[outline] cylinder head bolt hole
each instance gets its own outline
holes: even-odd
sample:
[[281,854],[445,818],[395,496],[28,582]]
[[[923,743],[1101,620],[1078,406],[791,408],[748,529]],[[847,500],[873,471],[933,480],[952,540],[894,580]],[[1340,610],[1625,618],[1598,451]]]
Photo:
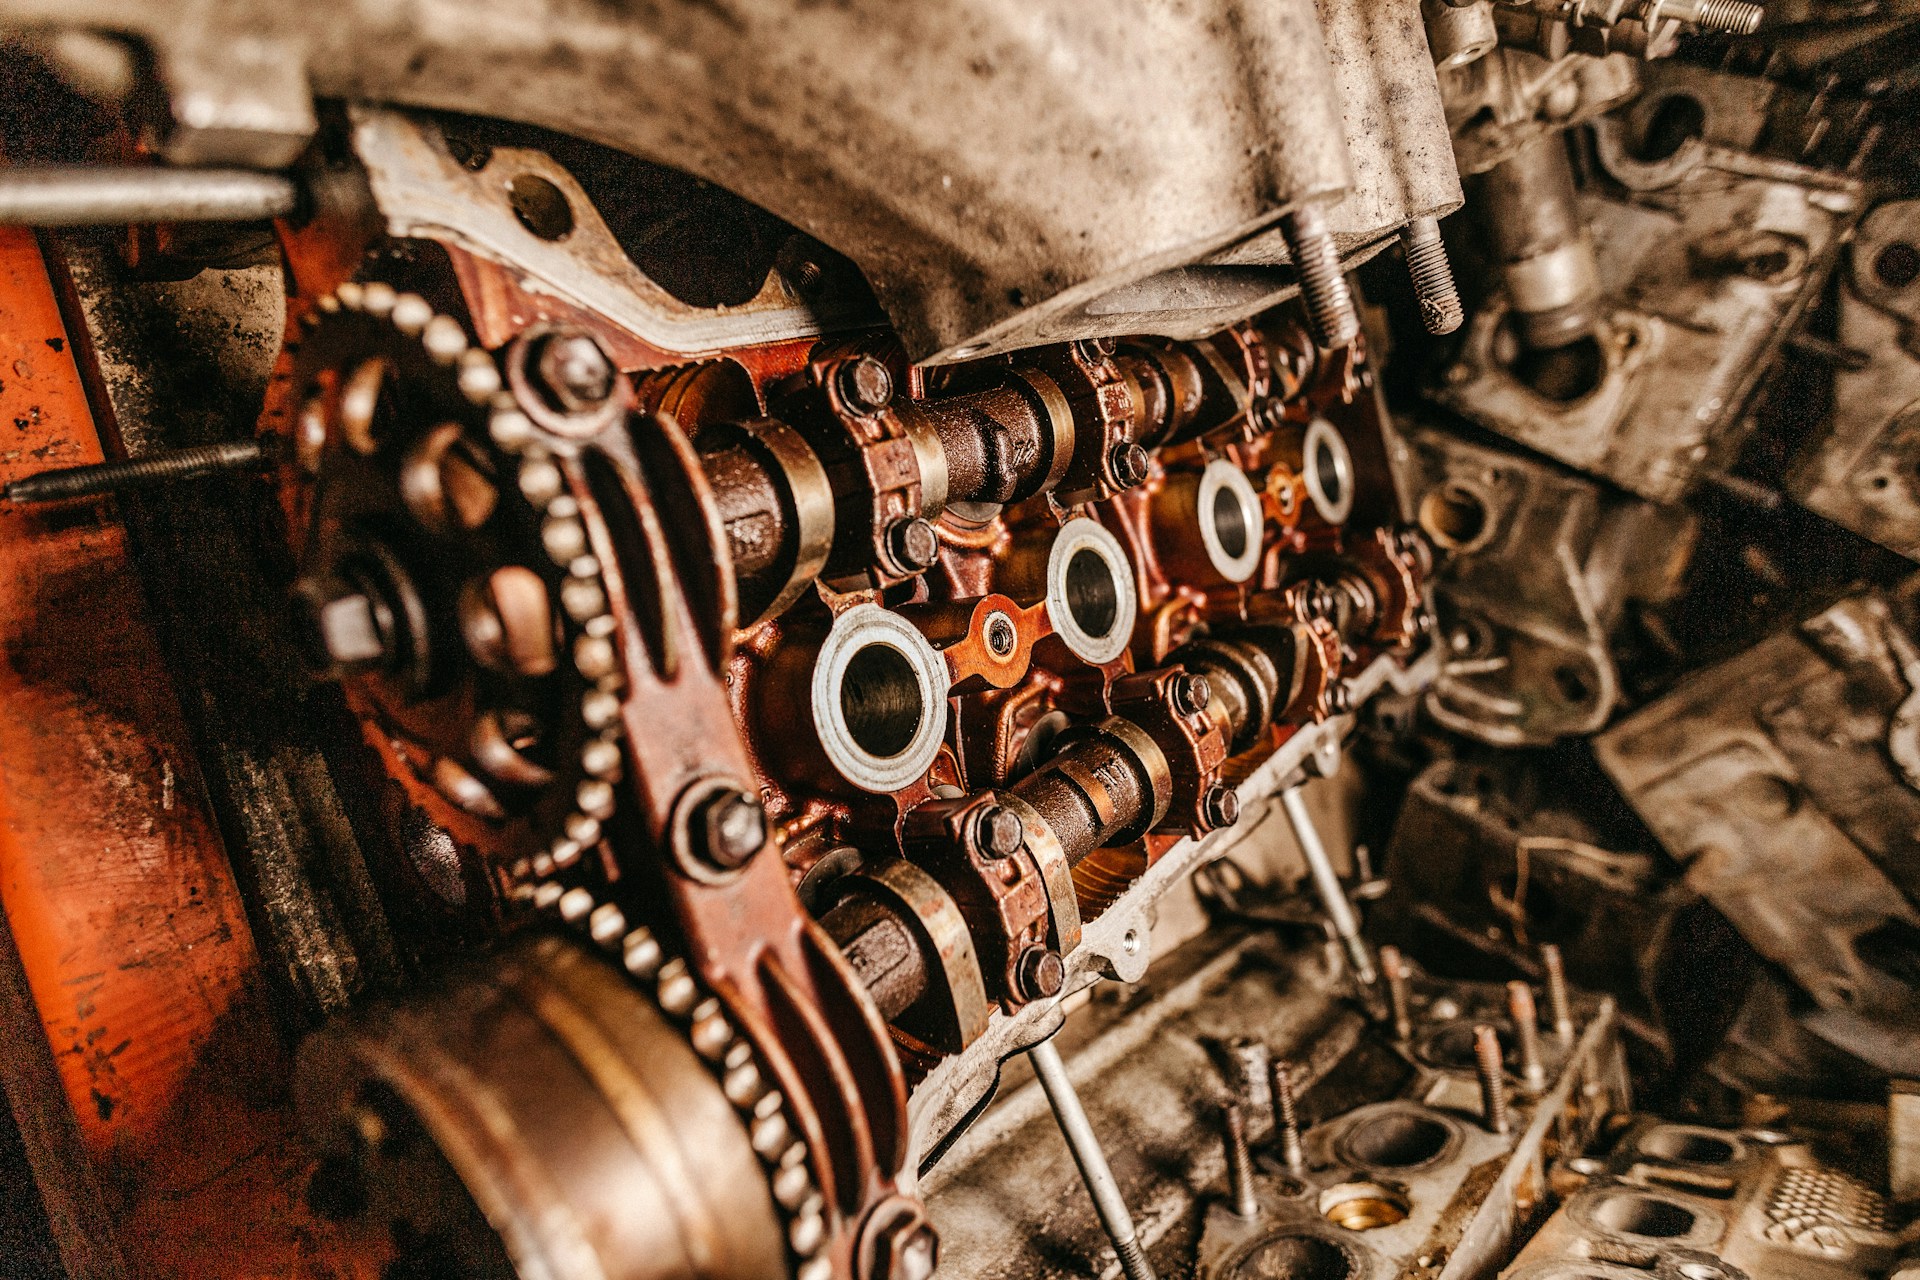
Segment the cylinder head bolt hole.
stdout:
[[1655,1239],[1676,1239],[1686,1236],[1693,1231],[1697,1219],[1694,1212],[1673,1201],[1639,1193],[1620,1193],[1607,1196],[1590,1211],[1593,1222],[1604,1229],[1620,1234]]
[[1430,492],[1421,500],[1418,511],[1418,521],[1423,530],[1440,546],[1451,551],[1470,551],[1482,546],[1491,533],[1492,522],[1485,500],[1472,488],[1457,482],[1450,482]]
[[1421,1167],[1439,1158],[1449,1147],[1454,1133],[1445,1123],[1434,1117],[1403,1110],[1373,1116],[1355,1125],[1344,1137],[1342,1145],[1355,1162],[1376,1169],[1407,1169]]

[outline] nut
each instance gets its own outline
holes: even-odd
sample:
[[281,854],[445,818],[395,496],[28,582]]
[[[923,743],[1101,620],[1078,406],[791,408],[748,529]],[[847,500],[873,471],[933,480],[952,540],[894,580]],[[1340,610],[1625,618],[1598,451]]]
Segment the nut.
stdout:
[[1202,812],[1209,826],[1216,828],[1236,825],[1241,815],[1241,807],[1239,797],[1233,789],[1216,784],[1208,789],[1202,800]]
[[1124,441],[1113,447],[1109,455],[1110,468],[1115,482],[1126,488],[1136,487],[1148,478],[1148,456],[1146,450],[1136,442]]
[[1021,848],[1025,838],[1024,826],[1018,815],[1004,806],[990,804],[980,811],[975,822],[974,837],[985,856],[996,858],[1011,856]]
[[930,523],[921,517],[895,521],[886,531],[886,549],[894,567],[902,573],[911,574],[922,572],[933,565],[938,555],[938,538]]
[[1065,974],[1064,962],[1059,954],[1043,946],[1034,945],[1024,949],[1016,960],[1014,976],[1015,993],[1021,998],[1027,1000],[1045,999],[1057,995],[1063,986]]
[[700,803],[692,817],[690,835],[694,853],[716,867],[730,870],[741,866],[765,845],[767,837],[766,814],[759,800],[737,789],[723,788]]
[[885,365],[871,356],[862,355],[841,365],[835,376],[836,389],[841,400],[855,413],[869,414],[885,409],[893,397],[893,380]]

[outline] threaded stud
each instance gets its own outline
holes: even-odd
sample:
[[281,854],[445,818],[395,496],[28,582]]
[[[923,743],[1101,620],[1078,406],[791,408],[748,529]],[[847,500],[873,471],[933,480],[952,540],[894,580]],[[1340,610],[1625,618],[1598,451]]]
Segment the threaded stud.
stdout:
[[1437,219],[1428,217],[1411,220],[1399,233],[1424,328],[1431,334],[1442,335],[1455,331],[1463,323],[1464,313]]
[[1544,944],[1541,949],[1542,963],[1545,973],[1549,1011],[1555,1035],[1565,1045],[1570,1046],[1574,1043],[1576,1029],[1571,1010],[1570,993],[1561,949],[1555,944]]
[[1692,20],[1701,31],[1743,35],[1750,35],[1757,31],[1764,15],[1764,7],[1744,0],[1706,0],[1699,5],[1697,16]]
[[142,457],[44,472],[12,482],[0,490],[0,497],[16,503],[36,503],[100,495],[227,472],[263,469],[270,461],[265,445],[259,440],[240,440],[166,451]]
[[1310,334],[1317,347],[1330,350],[1348,345],[1359,333],[1359,321],[1339,253],[1324,218],[1318,209],[1307,205],[1281,218],[1279,226],[1297,273]]
[[1385,945],[1380,948],[1379,957],[1380,967],[1386,979],[1391,1017],[1396,1040],[1404,1043],[1412,1037],[1412,1024],[1408,970],[1400,949],[1391,945]]
[[1278,1135],[1282,1162],[1290,1172],[1299,1173],[1304,1169],[1305,1164],[1294,1083],[1289,1065],[1282,1061],[1275,1061],[1272,1067],[1271,1087],[1276,1131]]
[[1531,987],[1522,980],[1508,983],[1509,1017],[1515,1028],[1517,1054],[1522,1079],[1529,1092],[1537,1093],[1544,1087],[1546,1076],[1539,1045],[1537,1006]]
[[1510,1120],[1505,1089],[1503,1055],[1497,1032],[1491,1025],[1479,1024],[1474,1027],[1474,1058],[1481,1094],[1483,1117],[1489,1131],[1504,1136],[1510,1132]]

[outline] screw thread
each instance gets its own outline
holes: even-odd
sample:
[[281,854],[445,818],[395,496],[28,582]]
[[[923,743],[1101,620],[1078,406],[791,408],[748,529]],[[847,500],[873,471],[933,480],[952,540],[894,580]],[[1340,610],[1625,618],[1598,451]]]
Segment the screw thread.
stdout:
[[32,503],[84,497],[260,466],[266,460],[266,448],[259,439],[218,443],[162,452],[139,458],[43,472],[8,484],[0,494],[15,503]]
[[1303,1169],[1305,1163],[1297,1111],[1297,1103],[1291,1069],[1286,1062],[1274,1062],[1272,1069],[1271,1091],[1273,1100],[1276,1130],[1279,1136],[1282,1163],[1290,1170],[1297,1173]]
[[1342,348],[1359,333],[1359,320],[1337,248],[1320,212],[1309,205],[1285,216],[1279,224],[1295,266],[1311,337],[1320,349]]
[[1758,30],[1764,15],[1764,7],[1744,0],[1703,0],[1694,23],[1703,31],[1727,33],[1737,35],[1749,35]]
[[1530,1091],[1538,1091],[1545,1083],[1545,1072],[1540,1053],[1537,1006],[1531,988],[1523,980],[1508,983],[1509,1016],[1515,1028],[1517,1056],[1523,1081]]
[[1463,308],[1436,218],[1419,218],[1408,223],[1400,234],[1411,280],[1424,327],[1430,334],[1443,335],[1457,330],[1464,320]]
[[1250,1154],[1242,1109],[1236,1104],[1228,1104],[1223,1111],[1226,1160],[1233,1211],[1240,1218],[1251,1218],[1257,1215],[1258,1209]]
[[1575,1026],[1571,1011],[1570,994],[1561,950],[1556,944],[1545,944],[1542,948],[1541,956],[1546,979],[1546,986],[1550,1016],[1555,1034],[1565,1044],[1571,1045],[1575,1036]]
[[1127,1280],[1158,1280],[1137,1237],[1131,1236],[1114,1242],[1115,1251]]
[[1483,1116],[1488,1128],[1495,1134],[1504,1135],[1510,1133],[1510,1120],[1504,1084],[1504,1067],[1501,1047],[1496,1029],[1486,1024],[1477,1024],[1474,1029],[1474,1052],[1476,1069],[1482,1097]]
[[1396,1039],[1403,1042],[1411,1039],[1412,1027],[1408,973],[1403,956],[1397,947],[1385,945],[1380,948],[1379,956],[1380,966],[1386,977],[1391,1015]]

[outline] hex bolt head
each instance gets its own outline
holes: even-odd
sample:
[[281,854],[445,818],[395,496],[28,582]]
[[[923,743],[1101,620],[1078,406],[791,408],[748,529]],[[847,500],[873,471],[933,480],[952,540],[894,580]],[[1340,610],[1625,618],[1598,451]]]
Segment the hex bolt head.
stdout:
[[1007,857],[1019,851],[1025,840],[1024,824],[1018,815],[1008,808],[997,804],[984,807],[975,819],[974,836],[982,853],[993,858]]
[[723,788],[702,802],[694,812],[690,831],[694,853],[714,866],[728,870],[742,866],[766,844],[767,822],[764,808],[757,798],[732,788]]
[[886,531],[885,542],[889,557],[898,571],[908,574],[923,572],[935,563],[938,553],[938,538],[930,523],[922,517],[896,520]]
[[1173,707],[1177,713],[1183,716],[1197,715],[1207,708],[1211,700],[1211,687],[1207,678],[1199,673],[1185,672],[1174,678],[1170,683],[1169,690]]
[[533,370],[542,389],[560,410],[569,413],[586,413],[598,408],[613,394],[617,372],[606,353],[592,336],[584,333],[556,333],[541,341]]
[[1035,945],[1024,949],[1016,960],[1014,978],[1016,992],[1021,998],[1029,1001],[1050,998],[1063,988],[1065,973],[1064,961],[1059,954],[1046,947]]
[[871,414],[886,408],[893,396],[893,379],[886,366],[872,356],[863,355],[841,364],[835,376],[835,385],[841,399],[854,413]]
[[1115,482],[1126,488],[1136,487],[1148,478],[1148,456],[1146,450],[1136,442],[1124,441],[1113,447],[1109,455],[1110,468]]
[[1205,818],[1211,827],[1217,828],[1235,825],[1241,816],[1241,807],[1238,795],[1232,788],[1220,785],[1214,785],[1208,789],[1203,799],[1202,807]]

